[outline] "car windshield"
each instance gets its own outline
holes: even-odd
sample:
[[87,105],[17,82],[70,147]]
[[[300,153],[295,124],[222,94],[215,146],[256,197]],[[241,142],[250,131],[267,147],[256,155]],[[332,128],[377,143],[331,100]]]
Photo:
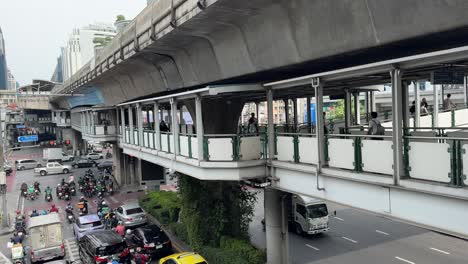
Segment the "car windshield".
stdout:
[[314,205],[311,205],[307,206],[308,214],[310,218],[317,218],[324,217],[328,215],[328,212],[326,204],[318,204]]
[[122,242],[104,247],[99,247],[97,250],[97,255],[100,256],[106,256],[113,255],[121,253],[125,250],[126,246],[124,242]]
[[141,213],[143,213],[143,210],[142,209],[138,207],[139,208],[134,208],[128,209],[126,210],[126,214],[129,215]]
[[163,241],[167,241],[168,239],[168,238],[165,233],[160,230],[156,229],[145,229],[144,232],[144,234],[146,241],[150,242]]
[[85,224],[81,223],[80,225],[80,228],[90,228],[102,225],[101,221],[96,221],[95,222],[83,223]]

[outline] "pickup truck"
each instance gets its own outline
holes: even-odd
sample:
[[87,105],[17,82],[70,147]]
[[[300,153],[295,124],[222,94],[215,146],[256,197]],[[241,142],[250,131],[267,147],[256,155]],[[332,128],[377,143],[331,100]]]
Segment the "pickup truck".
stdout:
[[57,162],[49,162],[45,167],[37,168],[34,169],[35,173],[39,174],[42,176],[44,176],[48,174],[58,174],[62,173],[66,174],[70,172],[71,171],[71,167],[67,165],[63,165]]

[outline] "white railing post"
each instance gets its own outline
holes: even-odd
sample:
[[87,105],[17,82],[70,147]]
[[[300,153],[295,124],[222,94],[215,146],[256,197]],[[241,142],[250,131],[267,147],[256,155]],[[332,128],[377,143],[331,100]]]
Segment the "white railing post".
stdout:
[[417,81],[413,83],[414,85],[413,84],[415,91],[414,89],[415,99],[415,117],[414,115],[415,124],[414,122],[415,127],[420,127],[420,107],[421,109],[420,100],[420,85],[419,81]]
[[155,136],[154,140],[155,144],[155,148],[158,150],[161,150],[161,139],[160,122],[159,106],[158,102],[154,102],[153,110],[154,126]]
[[195,97],[196,117],[196,126],[197,144],[198,150],[197,148],[198,158],[199,162],[204,160],[204,152],[203,148],[204,134],[203,122],[202,109],[202,99],[200,95],[197,95],[196,99]]
[[143,133],[143,119],[142,106],[141,104],[137,104],[136,107],[137,120],[138,134],[138,145],[140,146],[144,146]]
[[[267,103],[268,125],[268,129],[267,127],[268,135],[268,161],[271,166],[273,159],[274,159],[276,150],[275,149],[275,133],[274,129],[273,110],[273,90],[269,87],[266,92],[267,99]],[[272,175],[271,174],[271,169],[270,171],[270,175],[268,176],[274,176]]]
[[173,152],[175,156],[179,155],[179,127],[177,115],[177,102],[175,98],[171,98],[170,102],[171,106],[172,129],[173,138],[174,140],[174,150]]
[[121,122],[121,130],[123,143],[126,143],[127,141],[126,135],[125,118],[125,111],[123,107],[121,107],[120,110],[121,116],[120,114]]
[[132,105],[130,105],[127,110],[128,110],[129,125],[130,135],[129,134],[130,139],[129,143],[133,145],[135,143],[134,138],[133,115]]

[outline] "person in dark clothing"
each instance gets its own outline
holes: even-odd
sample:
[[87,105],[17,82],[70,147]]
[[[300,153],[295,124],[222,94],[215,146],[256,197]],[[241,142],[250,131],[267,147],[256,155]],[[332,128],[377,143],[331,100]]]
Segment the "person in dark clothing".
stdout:
[[169,128],[166,123],[162,120],[160,123],[160,131],[163,132],[169,132],[170,129]]

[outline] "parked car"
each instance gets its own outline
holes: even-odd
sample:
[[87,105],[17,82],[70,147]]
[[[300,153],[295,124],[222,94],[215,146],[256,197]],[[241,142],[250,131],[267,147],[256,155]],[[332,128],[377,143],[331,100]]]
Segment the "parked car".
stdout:
[[37,173],[41,175],[42,176],[44,176],[48,174],[58,174],[62,173],[66,174],[70,172],[71,171],[71,167],[67,165],[63,165],[57,162],[50,162],[44,167],[36,168],[35,171],[35,173]]
[[77,168],[84,168],[93,167],[97,166],[97,164],[94,160],[88,159],[79,159],[81,160],[74,161],[71,165],[72,167]]
[[42,166],[38,161],[30,159],[23,159],[21,160],[16,160],[15,162],[17,171],[18,170],[32,169],[37,168]]
[[104,226],[97,214],[92,214],[88,215],[82,216],[76,219],[74,224],[73,225],[73,232],[75,236],[78,240],[86,234],[94,230],[103,230]]
[[114,257],[119,258],[120,254],[128,247],[122,237],[115,232],[110,230],[100,230],[98,231],[92,231],[85,235],[79,240],[78,245],[80,258],[82,259],[83,263],[91,264],[92,263],[107,263],[107,257]]
[[196,253],[192,252],[181,252],[183,253],[179,253],[168,256],[160,259],[159,263],[162,264],[207,264],[207,261],[200,255]]
[[102,170],[107,169],[109,170],[113,169],[113,161],[111,160],[106,160],[101,162],[97,165],[98,169]]
[[153,254],[160,254],[167,255],[171,253],[172,249],[172,245],[170,240],[163,230],[159,226],[155,225],[148,225],[144,226],[134,229],[134,241],[139,247],[144,248],[148,253]]
[[146,214],[143,209],[139,206],[139,204],[135,202],[135,203],[124,204],[116,209],[116,215],[119,220],[122,221],[125,226],[135,226],[142,225],[147,223],[147,219]]
[[99,153],[90,153],[85,156],[86,159],[95,160],[103,159],[103,154]]

